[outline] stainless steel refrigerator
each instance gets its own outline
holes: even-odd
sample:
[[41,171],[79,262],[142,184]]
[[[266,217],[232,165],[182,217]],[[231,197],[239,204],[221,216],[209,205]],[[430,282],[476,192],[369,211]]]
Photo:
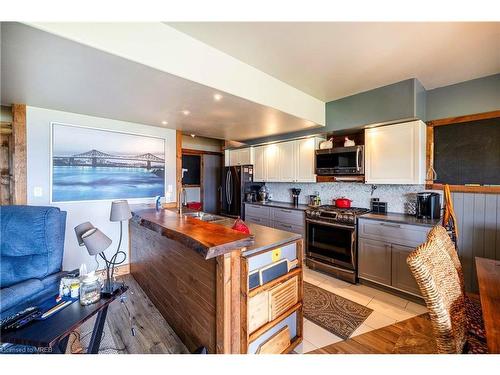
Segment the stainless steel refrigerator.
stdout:
[[244,204],[245,192],[255,189],[255,184],[253,182],[253,165],[243,165],[239,166],[225,167],[223,172],[222,181],[222,191],[221,214],[222,215],[235,218],[240,217],[244,220]]

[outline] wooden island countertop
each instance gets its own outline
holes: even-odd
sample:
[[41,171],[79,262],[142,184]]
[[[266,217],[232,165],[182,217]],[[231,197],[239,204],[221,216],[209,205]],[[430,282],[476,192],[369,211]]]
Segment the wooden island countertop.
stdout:
[[220,225],[216,223],[207,222],[187,216],[181,215],[175,211],[167,209],[161,209],[158,211],[149,205],[131,205],[132,215],[131,220],[139,225],[154,231],[165,237],[180,243],[187,247],[192,249],[199,253],[206,259],[210,259],[238,249],[246,248],[254,244],[254,236],[236,231],[225,225]]

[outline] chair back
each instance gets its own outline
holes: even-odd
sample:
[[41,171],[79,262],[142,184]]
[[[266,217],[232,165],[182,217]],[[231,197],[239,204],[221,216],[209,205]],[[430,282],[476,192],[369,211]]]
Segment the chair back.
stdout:
[[463,293],[465,293],[465,287],[464,276],[462,266],[454,243],[450,237],[447,230],[441,225],[437,225],[432,228],[427,237],[427,239],[433,239],[447,252],[451,259],[454,265],[459,277],[461,286]]
[[[465,301],[461,280],[455,264],[446,247],[444,237],[436,235],[431,235],[426,242],[415,249],[407,258],[407,262],[425,301],[429,312],[437,347],[438,353],[462,353],[467,337],[467,321]],[[439,229],[433,234],[439,233]]]

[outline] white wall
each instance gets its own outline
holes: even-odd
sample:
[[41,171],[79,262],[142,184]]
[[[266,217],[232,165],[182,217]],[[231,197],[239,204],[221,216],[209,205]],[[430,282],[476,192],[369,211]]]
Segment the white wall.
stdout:
[[[63,262],[63,269],[67,270],[79,267],[81,263],[86,263],[89,270],[95,269],[95,262],[88,254],[85,248],[78,246],[74,232],[74,227],[82,222],[89,221],[112,239],[113,243],[106,253],[112,254],[116,250],[119,234],[119,223],[109,221],[109,213],[111,201],[76,202],[51,204],[49,195],[50,187],[50,140],[51,122],[58,122],[96,128],[120,131],[165,138],[166,158],[166,189],[172,191],[166,195],[166,202],[175,201],[176,177],[175,156],[176,150],[176,137],[175,130],[77,114],[32,107],[27,107],[27,179],[28,205],[49,205],[56,206],[67,212],[65,247]],[[122,247],[128,254],[128,226],[125,224],[124,239]],[[42,188],[42,195],[38,197],[33,196],[35,187]],[[153,202],[153,199],[144,200],[132,199],[129,203]],[[101,269],[104,264],[101,260]]]
[[188,135],[182,135],[182,148],[187,149],[216,152],[221,152],[224,141],[216,139],[196,136],[194,138]]

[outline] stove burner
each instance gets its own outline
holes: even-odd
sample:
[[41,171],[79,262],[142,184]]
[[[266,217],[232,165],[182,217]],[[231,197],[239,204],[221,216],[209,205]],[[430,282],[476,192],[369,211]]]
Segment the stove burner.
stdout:
[[335,222],[353,224],[354,226],[356,217],[362,214],[369,212],[369,209],[363,208],[354,207],[348,208],[338,208],[333,205],[323,205],[319,207],[312,209],[306,211],[306,216],[311,219],[320,220],[331,222]]

